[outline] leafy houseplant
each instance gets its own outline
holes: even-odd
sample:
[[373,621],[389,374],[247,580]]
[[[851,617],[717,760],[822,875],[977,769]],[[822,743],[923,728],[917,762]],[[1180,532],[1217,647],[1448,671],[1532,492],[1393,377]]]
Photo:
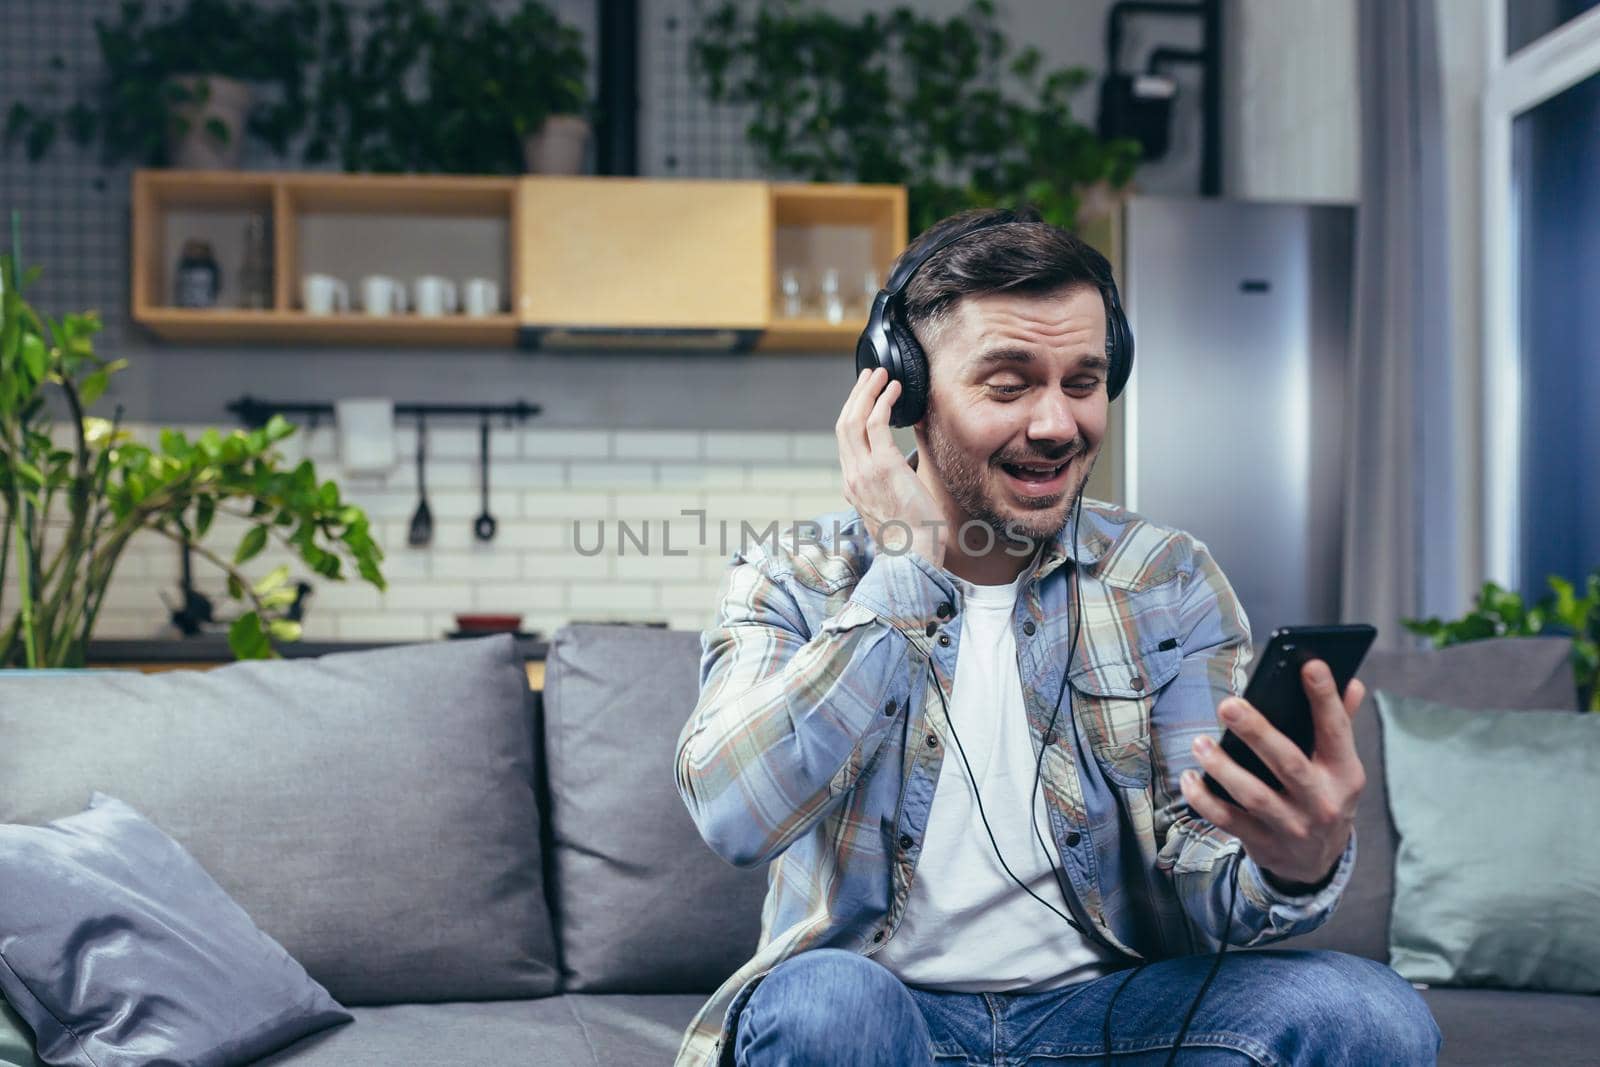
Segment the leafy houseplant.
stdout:
[[578,30],[564,24],[539,0],[526,0],[510,15],[501,18],[490,5],[472,0],[451,0],[441,9],[425,0],[384,0],[367,10],[362,28],[342,3],[330,2],[317,48],[321,75],[314,93],[310,133],[304,149],[304,160],[314,164],[336,159],[347,171],[475,173],[520,173],[524,168],[524,140],[539,135],[550,117],[587,117],[586,59]]
[[[913,234],[965,207],[1035,205],[1049,222],[1075,229],[1085,190],[1126,186],[1140,154],[1135,140],[1105,141],[1072,118],[1068,97],[1090,77],[1084,68],[1064,68],[1041,74],[1041,52],[1030,46],[1010,56],[1010,45],[996,25],[993,0],[973,0],[966,13],[940,23],[902,5],[884,16],[871,12],[854,21],[800,7],[799,0],[773,0],[751,11],[752,5],[727,0],[704,19],[691,48],[691,59],[713,101],[749,105],[755,112],[746,134],[769,171],[815,181],[885,182],[907,185]],[[1005,78],[1021,86],[1021,95],[1006,91]]]
[[1488,581],[1478,595],[1474,609],[1458,620],[1444,621],[1437,618],[1400,620],[1409,631],[1432,639],[1436,648],[1496,636],[1530,636],[1548,632],[1567,631],[1573,638],[1573,665],[1579,692],[1579,706],[1589,711],[1600,712],[1600,567],[1587,576],[1585,595],[1580,596],[1571,583],[1553,574],[1546,579],[1552,591],[1530,607],[1526,605],[1522,596]]
[[[273,641],[298,640],[300,625],[284,617],[295,596],[286,565],[253,582],[241,568],[276,538],[321,576],[338,580],[347,558],[363,578],[382,590],[381,549],[371,538],[365,513],[343,501],[335,482],[320,482],[310,461],[282,470],[275,444],[295,432],[280,416],[254,432],[207,430],[192,441],[176,431],[162,431],[159,449],[135,443],[119,422],[86,415],[125,361],[107,361],[94,354],[90,338],[101,326],[94,312],[48,319],[24,301],[21,290],[37,273],[18,279],[15,255],[0,256],[0,512],[3,516],[0,582],[16,563],[20,600],[11,618],[0,603],[0,667],[82,667],[95,621],[119,558],[134,534],[149,530],[185,546],[226,573],[230,594],[250,608],[236,619],[227,636],[238,658],[276,657]],[[235,515],[253,522],[230,559],[202,544],[217,514]],[[59,388],[75,430],[67,447],[55,445],[47,412],[46,387]]]
[[[31,160],[41,159],[56,139],[58,123],[64,123],[71,138],[82,147],[99,140],[106,164],[130,160],[156,166],[172,163],[193,131],[201,153],[235,157],[246,134],[257,137],[281,155],[308,113],[302,85],[318,18],[317,0],[290,0],[267,11],[246,0],[188,0],[180,11],[165,3],[160,17],[150,18],[141,0],[123,0],[117,21],[95,20],[103,70],[89,101],[79,99],[62,109],[15,100],[8,109],[5,131],[6,146],[22,140]],[[276,99],[258,99],[248,110],[243,129],[234,129],[217,108],[223,96],[237,94],[235,87],[260,86],[277,89]],[[50,66],[63,69],[58,56]]]

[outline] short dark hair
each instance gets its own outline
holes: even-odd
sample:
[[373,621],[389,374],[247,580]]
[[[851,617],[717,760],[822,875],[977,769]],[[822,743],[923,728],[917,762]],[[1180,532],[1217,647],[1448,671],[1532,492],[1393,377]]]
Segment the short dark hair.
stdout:
[[1114,283],[1111,267],[1103,254],[1066,229],[1044,221],[1035,208],[1025,207],[1015,210],[976,208],[948,216],[923,231],[896,259],[895,268],[954,231],[982,224],[999,224],[945,248],[923,265],[902,293],[905,320],[924,348],[940,334],[963,296],[996,292],[1049,293],[1072,287],[1091,287],[1103,294]]

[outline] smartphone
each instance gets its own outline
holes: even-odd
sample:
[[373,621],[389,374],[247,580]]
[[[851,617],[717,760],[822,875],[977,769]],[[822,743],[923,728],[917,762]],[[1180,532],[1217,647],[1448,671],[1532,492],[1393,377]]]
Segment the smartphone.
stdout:
[[[1376,636],[1376,628],[1366,623],[1284,627],[1275,631],[1257,660],[1243,697],[1309,757],[1314,754],[1315,731],[1311,708],[1300,673],[1305,662],[1319,658],[1328,664],[1341,697]],[[1284,787],[1253,749],[1230,730],[1225,732],[1219,746],[1241,766],[1281,793]],[[1203,783],[1213,793],[1237,807],[1242,806],[1207,772]]]

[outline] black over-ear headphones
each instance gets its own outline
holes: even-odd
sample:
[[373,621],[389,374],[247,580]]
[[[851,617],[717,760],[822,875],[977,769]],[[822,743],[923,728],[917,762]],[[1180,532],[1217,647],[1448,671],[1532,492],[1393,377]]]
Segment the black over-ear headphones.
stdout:
[[[900,380],[903,393],[896,401],[890,415],[891,426],[904,427],[919,421],[926,412],[929,378],[927,358],[905,318],[903,294],[914,274],[935,254],[954,243],[982,231],[1017,222],[1033,221],[1008,212],[1005,217],[958,229],[936,241],[918,255],[899,264],[875,298],[856,348],[856,374],[882,366],[888,371],[890,380]],[[1108,399],[1115,400],[1127,382],[1134,358],[1134,339],[1122,307],[1116,284],[1107,264],[1104,281],[1097,284],[1105,301],[1107,313],[1107,354],[1111,364],[1107,383]]]

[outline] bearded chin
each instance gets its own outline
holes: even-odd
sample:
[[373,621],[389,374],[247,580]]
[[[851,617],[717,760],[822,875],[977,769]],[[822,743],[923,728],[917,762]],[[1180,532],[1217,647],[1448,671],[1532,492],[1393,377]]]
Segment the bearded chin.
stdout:
[[1045,540],[1055,537],[1067,523],[1071,503],[1093,469],[1092,461],[1077,484],[1060,499],[1047,506],[1037,507],[1024,502],[1010,502],[1010,508],[1003,511],[999,498],[998,475],[992,465],[975,460],[944,432],[937,418],[930,411],[927,427],[930,456],[953,501],[964,514],[991,527],[1000,539],[1014,533],[1036,540]]

